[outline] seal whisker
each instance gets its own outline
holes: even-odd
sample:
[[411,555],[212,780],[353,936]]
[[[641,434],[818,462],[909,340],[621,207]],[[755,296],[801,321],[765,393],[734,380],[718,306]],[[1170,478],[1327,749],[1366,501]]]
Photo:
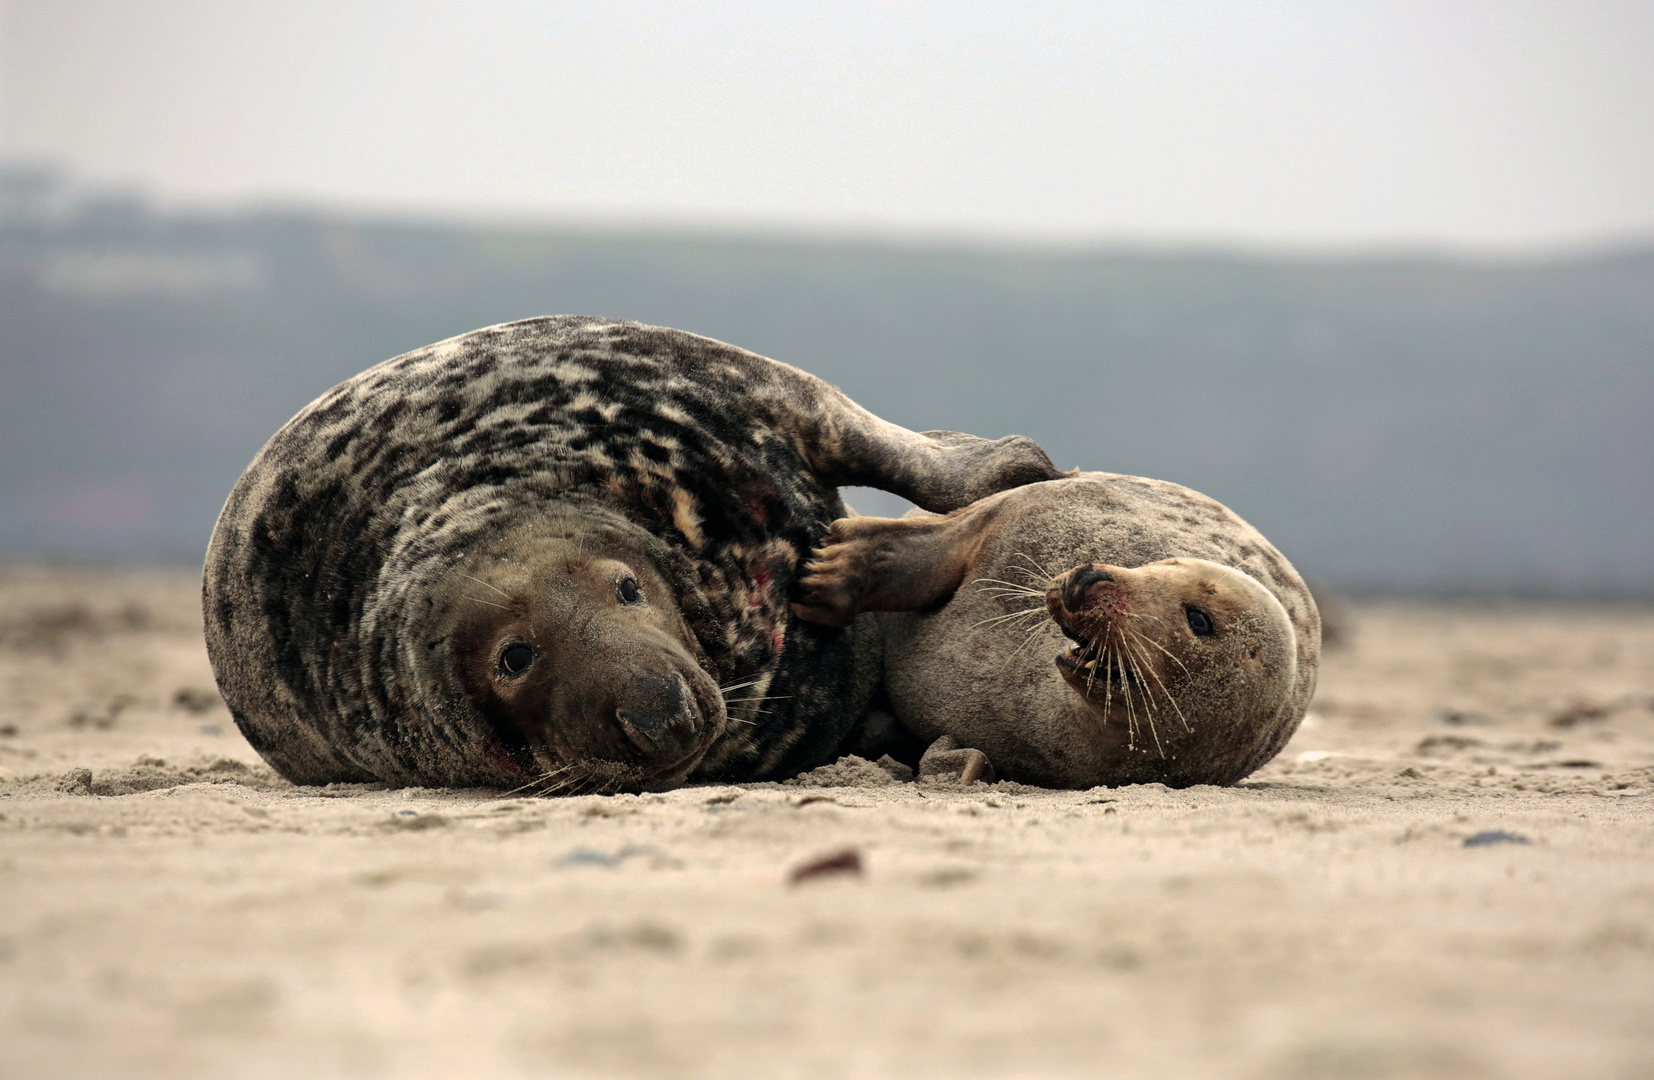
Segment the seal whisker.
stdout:
[[1128,712],[1128,719],[1132,728],[1134,749],[1136,736],[1140,735],[1143,729],[1143,723],[1137,713],[1138,695],[1133,692],[1133,681],[1128,670],[1123,649],[1118,647],[1115,649],[1116,669],[1122,691],[1122,697],[1126,704]]
[[[974,579],[969,583],[973,585],[982,584],[995,584],[1008,586],[1013,588],[1024,589],[1030,587],[1017,582],[1009,581],[1004,579],[983,576]],[[1013,570],[1020,570],[1023,568],[1017,567]]]
[[1054,626],[1054,623],[1040,622],[1031,625],[1025,629],[1023,640],[1002,663],[1002,667],[1014,659],[1031,644],[1038,639],[1039,632],[1047,626]]
[[1038,589],[1031,586],[1022,586],[983,579],[989,585],[996,586],[992,588],[984,588],[982,591],[992,594],[1007,594],[1037,596],[1044,597],[1044,590]]
[[484,580],[469,574],[461,573],[460,576],[467,578],[495,592],[504,597],[508,600],[512,599],[511,594]]
[[[1128,729],[1131,733],[1130,746],[1135,747],[1135,734],[1138,729],[1136,710],[1136,698],[1141,695],[1134,695],[1132,691],[1132,679],[1127,667],[1128,656],[1123,648],[1123,634],[1120,647],[1115,650],[1123,699],[1126,705],[1128,714]],[[1150,720],[1151,735],[1154,729]],[[1147,712],[1144,719],[1148,721]]]
[[[1144,665],[1167,700],[1171,704],[1186,732],[1192,732],[1193,728],[1183,713],[1175,698],[1171,693],[1161,677],[1148,662],[1146,651],[1142,653]],[[1141,641],[1145,641],[1149,644],[1158,645],[1135,632],[1131,633]]]
[[977,626],[1000,622],[1010,622],[1034,616],[1045,618],[1047,614],[1043,606],[1035,606],[988,617],[971,624]]
[[994,578],[978,578],[971,582],[972,585],[994,585],[1003,586],[1004,590],[982,590],[992,592],[998,592],[1007,590],[1022,595],[1033,595],[1043,597],[1044,591],[1026,585]]
[[1162,758],[1166,756],[1155,722],[1155,707],[1150,687],[1144,677],[1140,666],[1130,647],[1129,641],[1122,636],[1122,647],[1139,684],[1140,696],[1143,702],[1145,719],[1151,735]]
[[[1025,552],[1018,551],[1012,554],[1011,559],[1021,559],[1026,561],[1037,571],[1044,572],[1040,564]],[[1020,567],[1011,567],[1012,572],[1020,571],[1027,572]]]
[[496,794],[490,798],[495,800],[508,798],[519,793],[534,787],[543,782],[543,777],[539,777],[519,786]]
[[1127,711],[1128,731],[1128,748],[1135,748],[1135,737],[1137,729],[1135,713],[1130,693],[1129,682],[1125,677],[1124,664],[1120,662],[1117,652],[1111,652],[1109,686],[1113,684],[1112,672],[1117,669],[1121,675],[1119,680],[1122,690],[1122,698]]
[[[1019,598],[1014,594],[1000,594],[999,599],[1001,604],[1009,604],[1015,602]],[[1044,604],[1037,602],[1031,606],[1033,610],[1044,610]],[[1031,610],[1029,608],[1017,609],[1023,611]],[[1020,599],[1032,599],[1034,598],[1023,597]]]
[[[1123,701],[1127,710],[1128,749],[1135,749],[1136,723],[1135,714],[1131,703],[1127,681],[1124,676],[1123,665],[1120,669],[1121,675],[1120,682],[1122,689]],[[1108,660],[1109,667],[1105,682],[1105,695],[1106,699],[1111,693],[1116,657],[1111,651]]]
[[1158,649],[1187,673],[1189,668],[1176,656],[1159,643],[1147,637],[1139,632],[1133,631],[1134,635],[1141,641]]
[[1122,701],[1126,708],[1127,718],[1128,749],[1134,748],[1137,726],[1135,713],[1129,692],[1129,684],[1118,646],[1112,640],[1108,639],[1102,668],[1105,686],[1105,721],[1112,702],[1112,691],[1117,680],[1122,690]]
[[547,783],[559,775],[568,771],[571,766],[566,764],[555,769],[548,770],[535,778],[524,784],[500,794],[495,798],[506,798],[519,792],[523,792]]
[[470,596],[464,596],[463,598],[470,602],[484,605],[505,611],[510,611],[511,609],[505,605],[498,604],[493,602]]
[[[1105,662],[1108,666],[1105,670],[1105,695],[1104,712],[1105,724],[1111,707],[1113,682],[1112,673],[1112,658],[1105,655]],[[1128,722],[1128,749],[1131,744],[1132,730]]]
[[[1037,571],[1039,576],[1035,579],[1048,581],[1057,576],[1047,567],[1024,552],[1015,552],[1011,558],[1020,558],[1029,563],[1033,570]],[[1014,567],[1013,570],[1020,570],[1025,573],[1029,572],[1019,567]]]
[[1045,609],[1045,598],[1043,594],[1038,597],[1032,597],[1014,592],[1002,592],[996,596],[1003,605],[1016,604],[1017,600],[1034,600],[1034,605],[1018,610],[1038,610],[1043,613]]
[[556,783],[540,794],[546,797],[561,796],[569,796],[586,793],[580,789],[595,779],[583,770],[573,768],[571,762],[571,768],[558,778]]
[[988,625],[1013,621],[1035,615],[1045,615],[1044,608],[1028,608],[1020,611],[988,617],[970,625],[972,629]]
[[1007,596],[1032,598],[1043,601],[1046,593],[1031,588],[1025,589],[995,588],[980,590],[987,595],[1003,597]]
[[1141,655],[1147,664],[1149,656],[1144,646],[1151,646],[1157,649],[1170,660],[1188,673],[1188,669],[1179,658],[1159,643],[1137,631],[1128,631],[1136,642]]

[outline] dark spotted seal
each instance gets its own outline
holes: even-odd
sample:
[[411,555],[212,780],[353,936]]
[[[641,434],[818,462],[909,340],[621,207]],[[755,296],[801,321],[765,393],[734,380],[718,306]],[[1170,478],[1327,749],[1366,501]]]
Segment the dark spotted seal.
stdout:
[[299,783],[381,780],[397,784],[531,786],[544,791],[658,788],[692,777],[746,779],[786,776],[829,759],[877,684],[879,662],[870,626],[842,632],[802,623],[790,614],[799,560],[844,512],[837,485],[883,486],[933,510],[948,511],[1006,487],[1057,475],[1037,445],[1017,437],[990,442],[946,431],[918,435],[878,419],[814,376],[728,345],[671,329],[564,316],[486,328],[385,362],[330,390],[283,427],[255,458],[226,503],[207,554],[203,599],[208,650],[220,688],[246,738],[283,775]]
[[1005,492],[948,516],[913,515],[903,519],[856,518],[834,523],[831,543],[818,553],[799,614],[826,624],[843,624],[858,611],[906,612],[881,616],[888,693],[897,720],[921,740],[939,740],[959,770],[971,764],[958,748],[981,751],[1001,777],[1049,786],[1084,787],[1141,782],[1229,784],[1241,779],[1278,753],[1300,723],[1314,690],[1320,650],[1320,623],[1313,599],[1294,569],[1257,531],[1218,502],[1176,484],[1105,473],[1088,473]]

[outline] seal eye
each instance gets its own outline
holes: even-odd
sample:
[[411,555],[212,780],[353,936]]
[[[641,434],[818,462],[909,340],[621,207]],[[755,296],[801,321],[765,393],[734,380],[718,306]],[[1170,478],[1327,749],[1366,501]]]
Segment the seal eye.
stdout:
[[628,604],[636,604],[642,601],[641,591],[634,577],[626,576],[619,584],[617,588],[617,595],[622,602]]
[[499,669],[502,674],[512,676],[520,674],[534,659],[534,650],[530,645],[520,642],[514,642],[506,647],[500,654]]
[[1191,630],[1196,636],[1212,636],[1215,632],[1215,625],[1209,614],[1200,609],[1192,607],[1186,607],[1186,617]]

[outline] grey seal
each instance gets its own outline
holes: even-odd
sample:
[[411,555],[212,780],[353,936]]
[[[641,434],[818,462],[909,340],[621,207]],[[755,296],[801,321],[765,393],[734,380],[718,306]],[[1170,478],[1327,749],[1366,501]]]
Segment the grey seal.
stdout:
[[851,518],[839,521],[810,564],[799,615],[826,625],[843,625],[861,612],[881,612],[887,695],[897,721],[921,740],[938,740],[928,758],[940,768],[1060,788],[1161,781],[1172,786],[1234,783],[1276,755],[1298,727],[1314,691],[1320,654],[1320,623],[1314,600],[1291,564],[1255,529],[1217,501],[1174,483],[1096,472],[1011,489],[949,515],[913,514],[903,519]]
[[788,776],[831,760],[878,684],[880,658],[871,621],[839,630],[803,622],[791,613],[800,561],[844,512],[839,485],[884,487],[934,511],[951,511],[1007,487],[1058,475],[1040,448],[1021,436],[989,441],[953,432],[914,433],[874,417],[827,383],[789,366],[701,336],[633,323],[565,315],[481,329],[382,363],[326,392],[274,435],[244,473],[221,512],[205,561],[203,608],[208,651],[220,689],[243,735],[283,776],[302,784],[374,780],[404,785],[520,787],[539,792],[646,790],[698,779],[750,780]]

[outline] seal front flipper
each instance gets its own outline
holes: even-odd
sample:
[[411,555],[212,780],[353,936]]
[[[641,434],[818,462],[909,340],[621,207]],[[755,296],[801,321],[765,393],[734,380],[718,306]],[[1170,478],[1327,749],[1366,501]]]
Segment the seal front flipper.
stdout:
[[995,496],[945,516],[919,516],[896,519],[865,517],[839,519],[832,524],[827,541],[813,552],[804,569],[801,600],[791,606],[798,618],[828,626],[845,627],[860,613],[871,611],[923,611],[947,600],[963,583],[963,578],[981,546],[994,530],[1003,498]]

